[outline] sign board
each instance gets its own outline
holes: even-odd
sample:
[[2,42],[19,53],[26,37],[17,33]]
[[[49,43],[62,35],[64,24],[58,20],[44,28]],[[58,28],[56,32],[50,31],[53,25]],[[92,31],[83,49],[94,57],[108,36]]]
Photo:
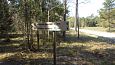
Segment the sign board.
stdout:
[[67,22],[59,21],[61,22],[51,22],[39,23],[35,25],[32,24],[34,30],[38,30],[36,29],[40,30],[44,30],[55,31],[67,31],[68,30],[68,26]]

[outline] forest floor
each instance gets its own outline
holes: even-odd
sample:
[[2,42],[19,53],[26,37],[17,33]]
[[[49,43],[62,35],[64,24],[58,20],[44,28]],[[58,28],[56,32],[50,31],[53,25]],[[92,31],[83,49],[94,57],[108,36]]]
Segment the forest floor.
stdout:
[[[97,37],[89,36],[85,35],[84,33],[80,33],[80,38],[78,39],[74,31],[69,31],[67,34],[65,41],[61,41],[60,43],[57,42],[57,65],[115,65],[115,44],[113,43],[109,40],[102,39]],[[21,36],[19,37],[12,38],[10,42],[3,42],[2,38],[1,40],[0,38],[0,65],[53,65],[53,58],[52,49],[52,45],[51,43],[49,47],[47,46],[43,46],[42,44],[39,51],[30,51],[24,48],[25,43],[23,43],[23,39]],[[58,41],[60,40],[56,40]]]

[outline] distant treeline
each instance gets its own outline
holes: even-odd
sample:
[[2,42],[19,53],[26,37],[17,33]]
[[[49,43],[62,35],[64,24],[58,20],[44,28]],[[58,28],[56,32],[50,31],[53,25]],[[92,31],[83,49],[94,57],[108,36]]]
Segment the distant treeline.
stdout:
[[[104,7],[100,9],[98,13],[99,13],[99,16],[94,16],[93,14],[87,17],[85,17],[79,18],[81,28],[82,27],[95,27],[99,26],[100,27],[111,28],[115,28],[115,0],[105,0],[104,4],[103,2]],[[74,27],[75,18],[73,17],[68,17],[68,19],[70,22],[70,27]]]

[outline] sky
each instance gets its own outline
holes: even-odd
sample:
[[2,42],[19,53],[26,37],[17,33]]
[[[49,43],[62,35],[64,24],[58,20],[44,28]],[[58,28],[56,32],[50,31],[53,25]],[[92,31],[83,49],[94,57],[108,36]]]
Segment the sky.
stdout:
[[[100,10],[103,6],[103,4],[104,0],[86,0],[88,1],[84,0],[79,0],[79,10],[78,8],[79,12],[78,10],[79,14],[79,17],[86,17],[92,15],[90,14],[94,14],[94,16],[98,16],[98,10]],[[75,0],[68,0],[68,5],[70,13],[68,14],[71,16],[75,16]],[[85,3],[81,3],[84,2],[85,1]]]

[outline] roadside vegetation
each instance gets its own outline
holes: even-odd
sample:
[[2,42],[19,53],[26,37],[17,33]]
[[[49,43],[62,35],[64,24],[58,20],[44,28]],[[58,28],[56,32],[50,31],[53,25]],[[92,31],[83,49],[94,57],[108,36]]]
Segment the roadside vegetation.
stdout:
[[[115,32],[115,0],[105,0],[103,4],[104,7],[99,10],[99,16],[94,16],[96,15],[92,14],[86,17],[80,17],[79,20],[80,24],[79,24],[81,28],[89,29],[93,30],[91,29],[97,29],[98,32],[98,30],[101,31],[106,31],[111,32]],[[71,28],[75,27],[75,17],[68,17],[68,21],[70,21],[70,24],[69,24]]]

